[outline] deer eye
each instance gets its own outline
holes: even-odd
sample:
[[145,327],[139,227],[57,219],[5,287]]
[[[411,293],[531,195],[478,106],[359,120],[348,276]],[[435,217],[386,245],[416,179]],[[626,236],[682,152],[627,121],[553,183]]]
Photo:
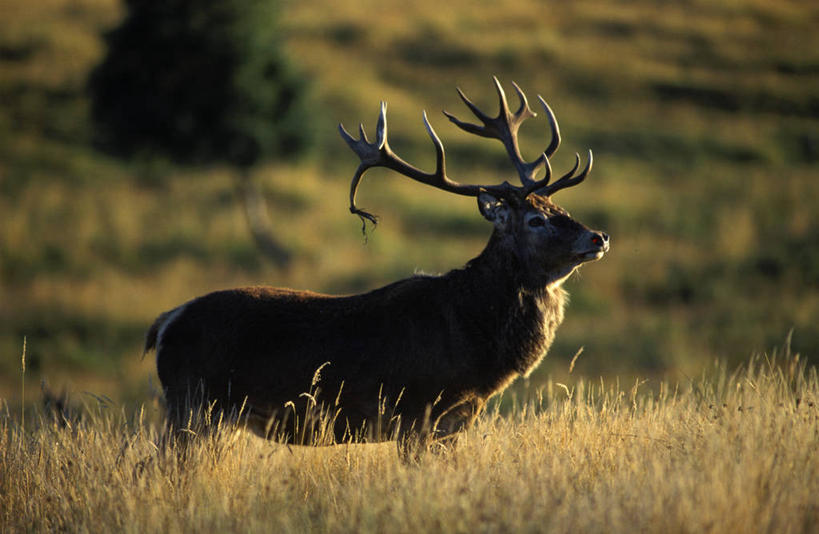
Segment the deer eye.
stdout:
[[541,227],[545,225],[545,219],[541,217],[533,217],[528,221],[528,225],[531,227]]

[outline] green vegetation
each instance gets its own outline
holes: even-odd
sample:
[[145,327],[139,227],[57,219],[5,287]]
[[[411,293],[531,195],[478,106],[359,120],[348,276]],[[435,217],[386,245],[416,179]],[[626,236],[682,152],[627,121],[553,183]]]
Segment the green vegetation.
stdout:
[[[218,288],[261,283],[344,293],[372,288],[420,269],[431,273],[459,266],[479,252],[490,230],[479,218],[472,199],[456,198],[384,172],[369,173],[360,192],[360,205],[382,216],[382,223],[363,245],[359,220],[347,212],[347,188],[357,161],[337,135],[335,124],[364,122],[372,133],[380,100],[389,101],[392,146],[405,158],[429,169],[435,156],[419,117],[425,108],[447,148],[450,174],[462,181],[505,180],[513,174],[499,144],[463,134],[436,112],[443,108],[468,117],[453,88],[460,85],[481,108],[495,109],[491,75],[546,97],[559,118],[565,142],[553,161],[556,170],[570,167],[575,151],[595,150],[595,168],[584,186],[560,193],[556,199],[580,219],[612,234],[612,252],[568,284],[573,299],[553,350],[531,383],[565,379],[570,358],[583,346],[574,374],[664,377],[696,376],[718,356],[734,367],[749,355],[779,344],[793,328],[792,346],[814,364],[819,356],[819,33],[815,32],[819,11],[813,2],[744,0],[729,2],[513,2],[419,1],[397,7],[375,2],[286,2],[279,18],[282,43],[291,61],[312,78],[313,102],[308,127],[318,133],[313,159],[299,163],[271,163],[255,168],[253,178],[265,194],[276,235],[294,256],[287,270],[273,266],[258,254],[237,201],[232,170],[219,165],[195,171],[160,162],[123,162],[96,151],[87,88],[88,75],[105,57],[103,34],[120,25],[126,11],[114,0],[0,1],[0,398],[19,400],[19,356],[26,335],[28,391],[32,400],[40,379],[125,400],[148,398],[153,361],[139,358],[143,332],[157,314],[192,297]],[[522,148],[529,159],[545,146],[547,129],[542,115],[522,127]]]
[[131,155],[142,153],[165,155],[185,163],[227,163],[241,167],[252,166],[265,157],[288,158],[303,152],[309,141],[309,127],[303,101],[304,84],[282,56],[277,27],[278,4],[274,1],[256,0],[206,1],[176,0],[156,4],[129,0],[127,16],[121,25],[106,36],[107,54],[104,61],[91,73],[89,87],[92,100],[92,111],[101,144],[113,152]]
[[240,169],[237,178],[238,195],[244,204],[250,229],[260,251],[278,263],[287,263],[290,256],[273,235],[265,203],[248,170],[264,159],[293,160],[307,149],[311,135],[306,108],[305,84],[282,55],[277,22],[279,7],[275,0],[178,0],[155,3],[134,0],[127,2],[128,13],[121,25],[106,35],[107,54],[103,62],[91,72],[89,83],[97,144],[107,152],[133,157],[166,157],[185,164],[228,164]]
[[105,399],[89,399],[86,409],[53,423],[48,412],[38,411],[39,423],[22,430],[8,413],[0,413],[0,528],[3,532],[54,531],[179,532],[744,532],[815,532],[819,517],[819,376],[788,353],[772,361],[754,358],[745,369],[732,373],[711,366],[706,377],[674,386],[663,382],[655,394],[637,382],[633,386],[580,380],[569,386],[549,381],[503,415],[493,409],[451,447],[421,456],[418,462],[407,465],[399,461],[394,444],[348,444],[323,449],[272,444],[230,428],[188,447],[183,462],[173,449],[157,449],[156,409],[149,405],[132,413],[120,412]]

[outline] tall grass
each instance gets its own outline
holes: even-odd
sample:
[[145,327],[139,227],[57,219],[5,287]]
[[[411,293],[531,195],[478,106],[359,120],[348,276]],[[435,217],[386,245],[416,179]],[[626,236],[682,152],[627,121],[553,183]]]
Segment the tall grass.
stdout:
[[[556,173],[569,169],[574,151],[594,150],[595,168],[586,183],[555,198],[581,221],[612,235],[611,253],[566,283],[573,299],[549,356],[532,378],[534,383],[563,372],[580,345],[586,348],[574,372],[591,376],[638,374],[674,379],[695,374],[717,355],[733,365],[776,344],[793,327],[793,347],[814,363],[819,362],[819,179],[819,70],[819,32],[815,31],[818,7],[804,0],[665,3],[652,0],[552,2],[528,0],[486,2],[418,0],[410,4],[319,0],[282,3],[283,36],[290,57],[314,80],[312,127],[320,132],[313,159],[288,166],[271,163],[254,176],[266,196],[277,235],[295,255],[287,271],[266,263],[256,251],[235,192],[235,177],[229,168],[179,169],[162,162],[140,164],[113,159],[94,149],[85,86],[88,73],[105,55],[103,36],[125,13],[121,0],[0,0],[0,395],[17,408],[20,339],[28,337],[26,380],[29,391],[44,377],[59,386],[102,393],[124,401],[148,398],[144,384],[156,374],[150,360],[138,360],[145,330],[158,313],[211,290],[263,283],[335,293],[364,291],[420,271],[440,272],[459,267],[480,252],[492,227],[478,215],[473,199],[443,193],[382,171],[367,173],[359,202],[383,218],[364,246],[359,222],[347,209],[348,186],[358,160],[338,136],[336,125],[363,122],[372,134],[379,100],[388,100],[392,145],[403,158],[428,170],[435,156],[419,114],[425,108],[446,146],[449,172],[459,182],[488,183],[509,179],[511,168],[500,144],[464,134],[437,112],[443,108],[469,119],[454,89],[457,85],[489,113],[497,108],[490,75],[521,85],[537,108],[535,94],[543,94],[559,118],[564,142],[552,160]],[[532,160],[548,142],[543,114],[521,127],[523,155]]]
[[733,374],[718,364],[704,377],[676,385],[662,383],[656,389],[582,380],[569,384],[548,383],[507,412],[493,408],[451,448],[426,454],[415,464],[401,463],[392,444],[300,448],[270,443],[241,432],[227,431],[192,445],[184,462],[172,451],[159,451],[157,424],[144,406],[132,414],[103,401],[82,411],[82,419],[63,418],[59,424],[40,411],[38,423],[23,429],[7,411],[0,418],[0,531],[104,531],[143,532],[171,531],[324,532],[815,532],[819,513],[819,376],[796,357],[786,353],[778,358],[755,358]]

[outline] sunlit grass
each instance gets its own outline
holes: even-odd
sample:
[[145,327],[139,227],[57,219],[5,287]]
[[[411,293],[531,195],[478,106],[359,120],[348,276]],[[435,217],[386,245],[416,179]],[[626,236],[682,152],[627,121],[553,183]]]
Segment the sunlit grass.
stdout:
[[393,444],[336,446],[328,448],[287,447],[228,430],[190,445],[185,456],[161,447],[156,407],[124,408],[91,396],[61,419],[40,409],[24,429],[8,410],[0,416],[0,531],[47,530],[153,532],[157,531],[418,532],[536,531],[541,532],[663,532],[686,531],[745,532],[813,532],[819,518],[819,381],[815,370],[786,352],[774,358],[755,358],[734,374],[721,365],[710,368],[703,377],[676,384],[612,383],[571,379],[564,384],[552,381],[516,400],[507,397],[501,410],[493,408],[451,448],[427,453],[416,462],[401,463]]

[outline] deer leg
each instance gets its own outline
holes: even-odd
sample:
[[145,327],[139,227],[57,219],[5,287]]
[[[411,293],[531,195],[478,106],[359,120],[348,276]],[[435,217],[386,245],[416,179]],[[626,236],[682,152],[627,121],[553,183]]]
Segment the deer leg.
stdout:
[[[485,400],[477,398],[469,398],[461,401],[438,415],[433,424],[426,422],[418,428],[403,429],[399,432],[397,442],[399,455],[403,461],[410,463],[416,463],[425,452],[429,451],[437,453],[444,452],[451,448],[461,432],[469,428],[474,422],[485,406]],[[428,416],[425,421],[429,420]]]

